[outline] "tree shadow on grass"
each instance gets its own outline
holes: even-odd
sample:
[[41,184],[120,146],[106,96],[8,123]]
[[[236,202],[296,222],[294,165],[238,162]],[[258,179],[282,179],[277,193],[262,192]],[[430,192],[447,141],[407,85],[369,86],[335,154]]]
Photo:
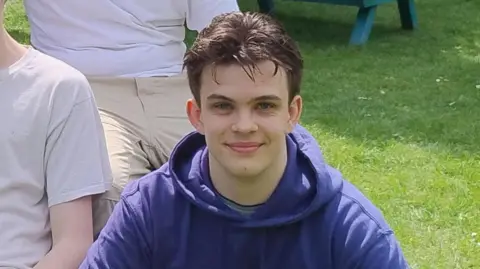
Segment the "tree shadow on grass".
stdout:
[[[330,16],[326,15],[319,17],[318,16],[312,17],[303,16],[296,14],[288,13],[280,9],[274,16],[282,23],[293,38],[304,45],[315,46],[319,48],[326,48],[334,46],[348,46],[351,34],[355,25],[356,15],[355,11],[349,15],[345,14],[344,19],[350,18],[350,21],[336,20]],[[397,27],[393,27],[380,23],[375,23],[370,34],[369,38],[365,44],[366,45],[372,42],[378,42],[387,39],[393,35],[402,35],[410,33]]]
[[[311,68],[306,68],[302,94],[306,103],[302,120],[305,124],[316,125],[335,134],[355,139],[362,143],[379,145],[392,140],[407,144],[411,143],[443,149],[453,154],[468,154],[480,159],[480,91],[475,84],[480,85],[480,80],[477,76],[480,65],[466,62],[462,60],[442,59],[431,61],[415,60],[415,55],[405,57],[403,65],[410,67],[392,66],[389,62],[397,63],[394,57],[375,59],[370,55],[361,55],[356,59],[352,59],[350,64],[343,62],[337,64],[331,60],[325,59],[323,66],[307,59],[307,63]],[[363,71],[359,67],[362,63],[365,65]],[[432,57],[426,53],[422,57]],[[331,70],[327,69],[331,64]]]

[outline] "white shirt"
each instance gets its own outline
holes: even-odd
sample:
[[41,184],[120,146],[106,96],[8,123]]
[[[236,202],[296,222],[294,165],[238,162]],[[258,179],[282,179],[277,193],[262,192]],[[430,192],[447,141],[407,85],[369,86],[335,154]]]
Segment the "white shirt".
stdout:
[[0,268],[30,269],[52,248],[52,238],[49,219],[49,208],[58,204],[68,202],[81,197],[104,192],[111,186],[111,174],[102,126],[91,90],[86,79],[81,73],[62,62],[30,48],[24,57],[7,69],[0,69]]
[[80,0],[24,0],[25,6],[31,27],[31,42],[34,47],[47,54],[60,59],[76,68],[88,76],[123,76],[132,77],[169,76],[178,74],[182,72],[183,57],[186,50],[185,39],[185,25],[192,30],[199,31],[209,24],[214,17],[223,13],[239,10],[236,0]]

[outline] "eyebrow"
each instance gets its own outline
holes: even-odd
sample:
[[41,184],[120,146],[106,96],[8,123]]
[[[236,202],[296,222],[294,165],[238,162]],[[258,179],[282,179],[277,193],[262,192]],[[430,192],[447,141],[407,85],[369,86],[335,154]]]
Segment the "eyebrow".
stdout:
[[[248,102],[268,101],[280,101],[281,99],[281,98],[275,95],[265,95],[254,98]],[[207,100],[220,100],[232,102],[236,102],[234,100],[230,98],[223,95],[217,94],[212,94],[207,97]]]

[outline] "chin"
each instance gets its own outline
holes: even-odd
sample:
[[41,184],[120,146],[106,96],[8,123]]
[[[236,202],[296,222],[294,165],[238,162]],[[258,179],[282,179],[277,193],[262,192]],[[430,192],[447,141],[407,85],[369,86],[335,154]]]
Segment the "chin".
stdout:
[[257,165],[250,164],[250,165],[240,162],[233,166],[230,166],[230,173],[236,177],[243,178],[255,177],[256,176],[260,174],[263,170]]

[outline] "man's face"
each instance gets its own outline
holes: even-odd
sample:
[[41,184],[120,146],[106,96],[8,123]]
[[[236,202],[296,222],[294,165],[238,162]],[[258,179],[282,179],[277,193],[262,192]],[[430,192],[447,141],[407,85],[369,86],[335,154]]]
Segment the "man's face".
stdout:
[[285,154],[286,142],[286,136],[293,128],[300,117],[302,106],[301,96],[295,96],[290,103],[286,73],[281,67],[273,77],[275,67],[272,62],[263,62],[258,64],[258,71],[255,72],[253,81],[239,65],[217,66],[215,72],[216,83],[211,68],[207,68],[202,72],[200,96],[201,108],[191,99],[187,105],[187,110],[190,120],[196,129],[205,136],[210,155],[214,158],[213,162],[226,172],[238,178],[245,178],[254,177],[266,171],[271,167],[278,167],[273,164],[279,160],[278,155]]

